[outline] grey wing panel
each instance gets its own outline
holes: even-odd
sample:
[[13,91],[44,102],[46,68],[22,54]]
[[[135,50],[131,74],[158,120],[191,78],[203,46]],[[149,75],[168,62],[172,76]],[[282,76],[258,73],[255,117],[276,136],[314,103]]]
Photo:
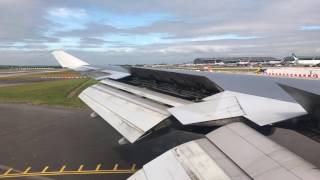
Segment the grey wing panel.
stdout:
[[105,120],[118,131],[127,139],[132,143],[136,141],[144,135],[151,129],[171,115],[166,111],[167,107],[143,98],[137,97],[131,94],[109,87],[104,85],[98,84],[90,87],[83,91],[79,96],[87,105],[101,116]]
[[144,167],[128,179],[131,180],[136,180],[140,179],[157,180],[163,179],[176,180],[184,179],[189,180],[207,180],[216,179],[225,180],[229,179],[236,180],[247,180],[251,179],[260,180],[281,180],[286,179],[295,180],[304,179],[313,180],[320,179],[320,171],[312,165],[293,153],[264,136],[242,123],[232,123],[232,124],[224,126],[208,134],[205,138],[189,142],[178,146],[170,150],[143,166]]
[[261,126],[262,126],[279,122],[307,114],[307,113],[299,104],[295,103],[278,100],[259,96],[255,96],[247,94],[234,92],[230,91],[226,91],[224,96],[236,96],[243,110],[247,114],[243,116]]
[[242,109],[235,96],[228,96],[230,97],[221,98],[213,100],[204,101],[204,102],[195,103],[187,105],[175,107],[168,109],[168,111],[178,119],[181,123],[185,125],[189,124],[204,123],[210,121],[218,120],[223,119],[241,116],[245,115],[245,113]]
[[226,155],[251,177],[255,179],[280,179],[307,179],[314,180],[320,178],[320,171],[311,164],[307,162],[300,157],[274,142],[242,123],[232,123],[232,124],[222,127],[212,132],[207,135],[208,139],[222,151]]
[[[164,180],[162,179],[171,180],[210,180],[214,179],[223,180],[230,180],[234,176],[241,177],[245,177],[241,179],[248,179],[244,173],[234,169],[239,169],[235,166],[228,166],[228,171],[231,172],[232,171],[237,173],[229,174],[221,168],[217,162],[212,159],[214,158],[219,159],[221,163],[227,164],[232,162],[224,156],[220,154],[223,154],[216,148],[206,139],[202,139],[200,140],[192,141],[181,145],[168,151],[152,161],[145,165],[143,167],[138,173],[130,177],[129,180],[139,180],[144,178],[139,178],[141,174],[145,175],[146,179],[151,180]],[[206,146],[210,148],[204,149],[203,150],[202,146]],[[213,158],[209,154],[210,153],[212,154]]]
[[295,103],[278,100],[257,96],[241,93],[229,91],[224,91],[203,99],[204,102],[189,104],[177,107],[170,108],[169,111],[183,124],[202,124],[204,123],[211,124],[218,120],[223,120],[229,118],[240,117],[242,116],[259,125],[262,126],[290,119],[296,117],[304,115],[307,113],[299,104]]
[[211,101],[220,100],[218,99],[226,98],[231,96],[236,97],[242,109],[245,113],[244,117],[257,124],[261,126],[274,123],[279,122],[296,117],[304,115],[307,113],[299,104],[268,98],[241,93],[230,91],[225,91],[220,93],[210,96],[204,99],[206,101],[210,100]]

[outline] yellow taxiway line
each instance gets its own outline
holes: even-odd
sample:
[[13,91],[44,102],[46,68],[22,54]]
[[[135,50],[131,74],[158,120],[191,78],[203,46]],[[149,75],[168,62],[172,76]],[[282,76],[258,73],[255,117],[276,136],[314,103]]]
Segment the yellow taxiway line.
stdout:
[[94,170],[83,170],[84,166],[82,165],[76,170],[65,170],[66,166],[67,165],[63,165],[58,171],[48,171],[49,167],[50,166],[45,166],[41,171],[35,172],[30,171],[32,167],[28,167],[22,172],[13,172],[12,168],[7,170],[7,171],[2,174],[0,174],[0,179],[3,178],[13,178],[24,177],[45,176],[52,176],[73,175],[84,175],[105,174],[132,174],[136,172],[137,171],[136,166],[135,164],[132,165],[130,169],[120,169],[118,168],[118,164],[114,165],[113,169],[101,169],[102,164],[98,164]]

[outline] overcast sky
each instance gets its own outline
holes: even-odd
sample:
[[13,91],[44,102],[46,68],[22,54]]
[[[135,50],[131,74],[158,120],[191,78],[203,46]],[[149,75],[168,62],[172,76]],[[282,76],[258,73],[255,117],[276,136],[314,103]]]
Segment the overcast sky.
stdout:
[[320,55],[320,0],[178,0],[116,0],[112,1],[92,0],[0,0],[0,64],[36,64],[41,65],[56,64],[50,52],[55,49],[62,49],[81,58],[92,64],[114,64],[159,63],[164,62],[168,63],[189,62],[198,57],[233,56],[267,56],[282,57],[287,56],[294,52],[298,55]]

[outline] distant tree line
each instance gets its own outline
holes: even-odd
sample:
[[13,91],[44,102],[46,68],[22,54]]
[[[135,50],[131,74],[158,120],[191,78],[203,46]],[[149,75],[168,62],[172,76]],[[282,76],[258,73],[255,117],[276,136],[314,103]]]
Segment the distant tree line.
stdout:
[[59,69],[63,67],[57,65],[55,66],[51,66],[35,65],[27,65],[23,66],[11,65],[0,65],[0,69]]

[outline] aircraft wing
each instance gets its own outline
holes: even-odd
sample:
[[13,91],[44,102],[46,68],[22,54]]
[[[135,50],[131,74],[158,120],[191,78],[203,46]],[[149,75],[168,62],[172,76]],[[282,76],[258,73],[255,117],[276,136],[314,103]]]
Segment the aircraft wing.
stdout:
[[54,51],[53,54],[60,64],[64,67],[82,72],[101,81],[97,84],[87,88],[79,95],[80,99],[114,128],[129,142],[133,143],[141,139],[151,133],[162,128],[173,125],[183,126],[187,125],[206,126],[219,126],[238,121],[243,121],[248,120],[260,126],[271,124],[301,116],[307,113],[299,104],[236,92],[228,91],[222,88],[216,83],[203,76],[167,71],[134,67],[130,67],[128,73],[104,70],[93,67],[87,63],[77,58],[62,51]]
[[215,179],[222,180],[271,180],[283,180],[287,179],[294,180],[315,180],[320,179],[320,171],[313,165],[302,159],[302,158],[257,132],[243,123],[238,122],[224,126],[207,134],[205,138],[192,141],[178,146],[166,152],[145,165],[127,180],[160,180],[164,179],[169,180],[211,180]]
[[314,166],[288,150],[259,133],[245,124],[250,121],[257,126],[268,125],[302,116],[308,113],[318,114],[318,110],[313,109],[319,105],[310,103],[315,96],[301,91],[283,86],[282,87],[296,99],[298,103],[284,101],[232,91],[225,90],[216,83],[204,76],[168,71],[134,67],[130,67],[128,73],[121,73],[94,68],[87,63],[62,51],[55,51],[54,55],[60,64],[64,67],[78,71],[100,80],[98,83],[85,89],[79,96],[92,110],[100,116],[123,136],[126,141],[134,143],[154,132],[169,126],[177,128],[188,126],[196,127],[207,126],[215,127],[222,126],[205,135],[205,138],[192,141],[178,146],[168,151],[145,165],[128,180],[207,180],[211,179],[228,180],[234,179],[239,180],[253,179],[258,180],[281,180],[286,179],[295,180],[301,179],[316,180],[320,179],[320,171]]

